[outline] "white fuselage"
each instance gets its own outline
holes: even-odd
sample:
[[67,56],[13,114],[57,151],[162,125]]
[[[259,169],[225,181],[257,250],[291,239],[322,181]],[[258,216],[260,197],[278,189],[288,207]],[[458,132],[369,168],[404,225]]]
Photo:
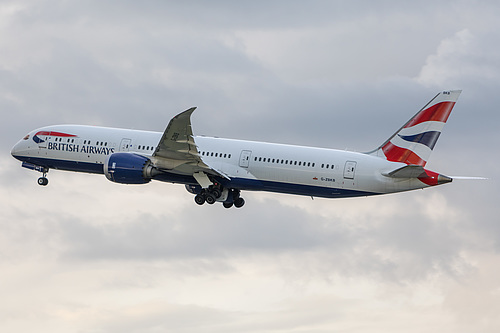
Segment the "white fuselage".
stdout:
[[[383,175],[406,164],[393,162],[374,156],[361,153],[329,149],[197,136],[194,139],[202,161],[229,178],[219,180],[228,187],[244,190],[259,190],[330,198],[373,195],[410,190],[430,186],[415,178],[392,178]],[[29,137],[18,142],[12,150],[12,155],[21,161],[48,168],[93,173],[103,173],[103,167],[109,155],[119,152],[131,152],[150,158],[163,135],[158,132],[76,125],[57,125],[37,129],[29,133]],[[192,175],[173,173],[169,175],[168,171],[155,179],[162,181],[187,184],[197,184]],[[69,136],[59,136],[52,133],[72,134]],[[37,136],[37,142],[32,138]]]

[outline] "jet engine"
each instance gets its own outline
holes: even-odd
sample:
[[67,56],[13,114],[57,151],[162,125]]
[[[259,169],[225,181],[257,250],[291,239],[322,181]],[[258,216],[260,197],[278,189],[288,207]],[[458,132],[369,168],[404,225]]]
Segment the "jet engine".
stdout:
[[104,166],[104,173],[107,179],[113,182],[125,184],[146,184],[156,175],[160,173],[152,164],[149,158],[133,153],[123,152],[121,153],[114,153],[109,155]]

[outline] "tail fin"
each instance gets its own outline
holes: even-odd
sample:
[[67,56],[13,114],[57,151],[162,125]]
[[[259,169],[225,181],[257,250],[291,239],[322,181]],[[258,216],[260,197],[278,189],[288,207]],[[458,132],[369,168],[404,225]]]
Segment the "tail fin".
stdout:
[[456,90],[452,91],[445,91],[438,94],[413,117],[376,150],[369,153],[378,156],[394,162],[402,162],[411,165],[425,166],[430,155],[452,110],[462,90]]

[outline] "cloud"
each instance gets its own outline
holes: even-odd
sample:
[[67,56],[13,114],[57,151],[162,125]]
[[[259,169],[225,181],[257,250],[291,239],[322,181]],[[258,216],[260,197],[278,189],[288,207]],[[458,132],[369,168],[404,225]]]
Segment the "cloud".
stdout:
[[498,80],[498,68],[499,60],[496,55],[490,53],[491,44],[497,37],[488,35],[482,40],[477,37],[467,28],[456,33],[453,37],[444,39],[439,46],[436,54],[429,56],[418,77],[418,81],[424,85],[439,86],[454,86],[466,83],[471,80],[485,80],[491,83],[492,80]]

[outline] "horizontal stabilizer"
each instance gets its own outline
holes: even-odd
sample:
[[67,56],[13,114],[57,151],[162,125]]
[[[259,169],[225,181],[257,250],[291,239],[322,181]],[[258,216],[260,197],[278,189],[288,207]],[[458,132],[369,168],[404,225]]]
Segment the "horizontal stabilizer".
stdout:
[[432,186],[448,183],[453,181],[453,178],[430,171],[425,169],[421,166],[417,165],[408,165],[403,167],[402,167],[388,173],[384,173],[383,175],[388,177],[395,178],[402,178],[411,179],[416,178],[427,185]]
[[408,165],[397,169],[388,173],[384,173],[383,175],[388,177],[395,178],[418,178],[422,176],[426,177],[427,175],[423,167],[418,165]]

